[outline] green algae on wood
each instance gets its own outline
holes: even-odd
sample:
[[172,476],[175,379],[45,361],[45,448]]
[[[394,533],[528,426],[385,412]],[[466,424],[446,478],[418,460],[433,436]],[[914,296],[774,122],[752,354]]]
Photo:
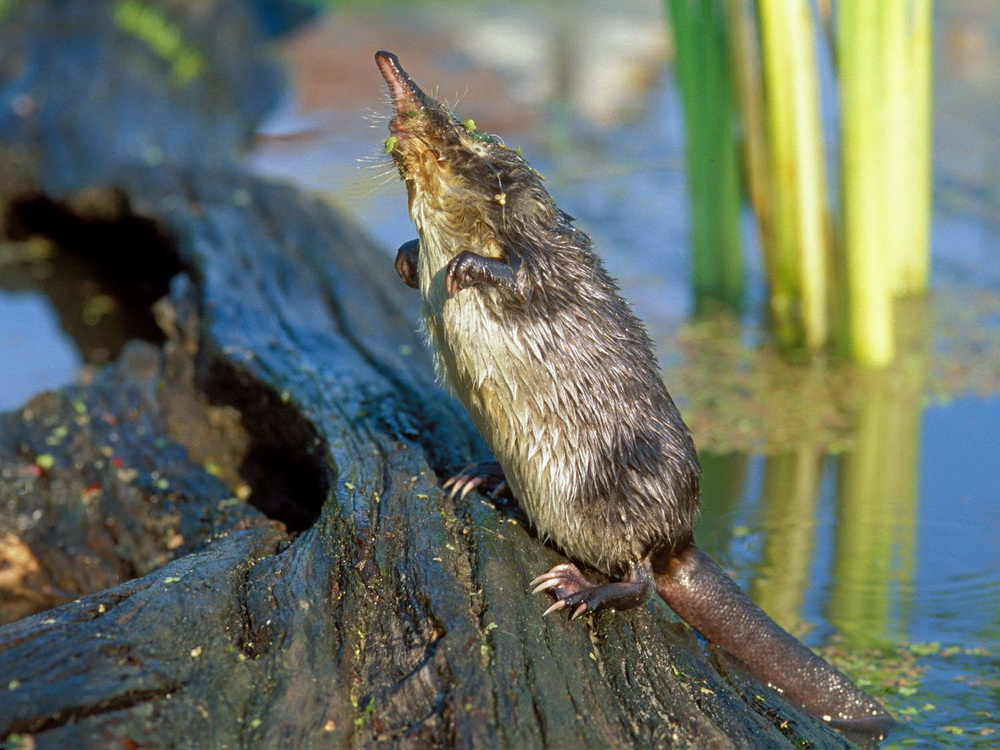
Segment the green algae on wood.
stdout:
[[113,16],[115,24],[142,41],[159,57],[170,65],[172,76],[176,84],[183,88],[200,76],[205,68],[205,62],[202,54],[196,49],[183,41],[181,27],[170,20],[165,12],[161,9],[136,0],[116,0]]

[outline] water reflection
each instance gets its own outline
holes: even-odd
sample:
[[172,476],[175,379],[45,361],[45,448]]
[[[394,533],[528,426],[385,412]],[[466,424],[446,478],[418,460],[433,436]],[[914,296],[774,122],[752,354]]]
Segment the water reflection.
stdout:
[[805,630],[806,624],[802,614],[813,559],[817,521],[818,490],[825,456],[815,448],[806,446],[796,451],[767,457],[764,465],[760,514],[760,527],[765,530],[758,576],[750,587],[751,597],[780,624],[792,633],[799,634]]
[[[704,512],[698,531],[704,545],[729,547],[731,558],[753,557],[745,562],[757,572],[746,585],[752,597],[786,629],[801,636],[817,621],[825,620],[841,637],[845,646],[853,651],[904,643],[909,638],[917,567],[917,539],[923,402],[928,364],[925,304],[910,301],[902,306],[898,339],[901,361],[888,372],[852,370],[844,393],[847,403],[846,443],[830,444],[804,433],[798,446],[756,458],[743,453],[702,453]],[[781,376],[764,371],[762,381],[778,388]],[[809,596],[819,590],[821,602],[809,602]],[[741,552],[739,537],[749,536]]]
[[852,647],[876,646],[886,637],[898,642],[907,631],[905,616],[909,609],[909,602],[899,601],[898,591],[910,591],[914,573],[914,557],[920,424],[920,409],[915,398],[896,382],[891,382],[883,375],[872,375],[863,394],[857,418],[854,449],[840,458],[837,466],[836,501],[837,522],[834,540],[834,564],[831,596],[828,605],[828,617]]
[[172,255],[156,251],[163,243],[154,227],[136,219],[125,219],[118,228],[112,219],[78,219],[54,205],[42,200],[20,202],[4,219],[16,228],[10,233],[18,239],[0,241],[0,343],[7,355],[0,371],[0,409],[13,409],[43,389],[61,386],[71,381],[83,365],[101,365],[116,357],[128,340],[135,338],[158,342],[164,338],[152,315],[152,304],[166,293],[166,281],[180,269]]
[[[905,641],[914,588],[921,423],[921,378],[915,369],[901,376],[900,371],[859,373],[849,449],[833,455],[826,446],[808,444],[755,459],[743,453],[703,453],[703,514],[699,524],[699,538],[710,548],[724,538],[731,547],[743,534],[753,537],[747,547],[755,558],[755,575],[747,586],[752,597],[784,627],[797,635],[808,631],[807,595],[828,570],[829,580],[824,582],[822,612],[850,648],[860,649]],[[824,476],[832,477],[832,497],[824,498],[825,489]],[[828,560],[817,555],[818,544],[829,543]],[[737,548],[729,554],[737,559],[742,556]],[[834,519],[824,517],[831,506]]]

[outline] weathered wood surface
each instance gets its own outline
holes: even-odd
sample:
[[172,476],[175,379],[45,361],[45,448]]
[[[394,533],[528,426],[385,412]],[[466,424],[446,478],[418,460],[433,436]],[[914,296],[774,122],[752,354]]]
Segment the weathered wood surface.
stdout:
[[[89,232],[114,232],[153,267],[182,268],[160,313],[172,337],[164,350],[137,343],[90,383],[39,396],[19,412],[0,417],[0,594],[14,615],[43,610],[0,628],[0,738],[30,735],[37,747],[299,747],[395,744],[497,747],[763,746],[806,740],[818,747],[844,746],[843,738],[734,671],[718,672],[693,635],[658,603],[627,614],[601,614],[584,622],[539,617],[546,601],[527,595],[527,582],[559,558],[526,530],[514,509],[495,506],[477,496],[453,503],[438,490],[439,478],[481,454],[481,444],[462,411],[436,388],[415,331],[413,299],[397,280],[387,256],[327,207],[290,189],[250,177],[236,166],[238,147],[262,111],[250,82],[276,80],[253,23],[237,1],[148,3],[182,28],[184,42],[203,54],[205,80],[179,87],[165,62],[112,20],[117,2],[16,2],[0,34],[0,103],[28,95],[34,106],[0,109],[0,159],[6,235],[68,233],[85,243]],[[253,507],[233,498],[232,487],[245,480],[253,487]],[[80,49],[88,50],[86,82],[65,72],[81,64]]]

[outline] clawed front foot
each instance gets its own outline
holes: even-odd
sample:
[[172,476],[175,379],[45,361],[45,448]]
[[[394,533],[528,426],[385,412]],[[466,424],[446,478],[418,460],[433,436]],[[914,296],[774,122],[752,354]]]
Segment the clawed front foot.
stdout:
[[475,286],[483,286],[497,289],[515,297],[521,298],[516,281],[516,273],[510,264],[497,258],[481,256],[471,251],[462,251],[448,262],[445,273],[445,288],[449,297],[453,297],[464,289]]
[[474,490],[478,489],[488,495],[511,498],[510,489],[506,482],[503,470],[498,462],[494,461],[469,464],[457,474],[446,481],[443,487],[453,499],[457,497],[463,499]]
[[652,589],[653,575],[649,562],[645,560],[635,564],[630,564],[626,578],[622,580],[605,584],[595,584],[588,580],[573,563],[564,563],[557,565],[531,582],[533,595],[548,590],[557,600],[544,612],[542,616],[571,607],[570,620],[601,609],[625,610],[639,605],[647,599]]

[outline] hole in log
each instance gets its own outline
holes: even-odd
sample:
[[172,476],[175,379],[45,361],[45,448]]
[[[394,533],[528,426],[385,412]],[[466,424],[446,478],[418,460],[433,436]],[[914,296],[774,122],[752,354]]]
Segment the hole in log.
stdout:
[[247,373],[221,357],[215,357],[204,387],[212,403],[233,407],[241,414],[241,421],[249,436],[250,444],[238,469],[241,477],[253,489],[249,502],[270,518],[282,522],[289,532],[300,532],[312,526],[318,518],[330,488],[330,478],[325,469],[323,441],[311,423],[291,404],[285,402],[272,390],[264,387]]
[[58,317],[61,328],[75,342],[84,363],[100,365],[117,358],[128,340],[139,339],[161,345],[165,339],[153,316],[152,304],[168,292],[169,279],[182,270],[179,259],[166,237],[153,222],[131,214],[123,196],[114,190],[95,191],[81,193],[72,206],[63,206],[44,196],[28,196],[12,201],[4,221],[9,237],[13,239],[46,238],[52,247],[44,249],[44,265],[35,262],[35,269],[21,268],[21,273],[9,272],[9,282],[15,286],[30,286],[44,294]]
[[[201,351],[195,356],[208,363],[207,374],[191,387],[203,391],[209,403],[200,403],[201,409],[233,407],[246,434],[235,450],[218,452],[204,443],[218,440],[197,427],[199,405],[183,399],[181,408],[188,416],[168,415],[170,437],[186,447],[196,462],[220,464],[221,476],[233,486],[244,483],[252,490],[247,501],[268,517],[283,523],[291,533],[308,529],[317,519],[331,484],[318,453],[323,449],[315,429],[293,405],[283,402],[280,396],[218,353]],[[71,273],[99,280],[101,290],[119,306],[121,323],[115,342],[101,345],[107,359],[116,357],[129,339],[140,338],[161,345],[167,340],[154,314],[154,303],[169,294],[171,278],[186,270],[168,233],[154,221],[133,213],[125,194],[113,189],[95,189],[81,192],[64,204],[40,195],[27,196],[11,201],[3,223],[11,238],[46,237],[72,262]],[[61,307],[59,314],[68,333],[81,343],[77,332],[83,315],[79,304]],[[189,331],[185,334],[196,338],[199,331]],[[57,308],[62,303],[50,293]]]

